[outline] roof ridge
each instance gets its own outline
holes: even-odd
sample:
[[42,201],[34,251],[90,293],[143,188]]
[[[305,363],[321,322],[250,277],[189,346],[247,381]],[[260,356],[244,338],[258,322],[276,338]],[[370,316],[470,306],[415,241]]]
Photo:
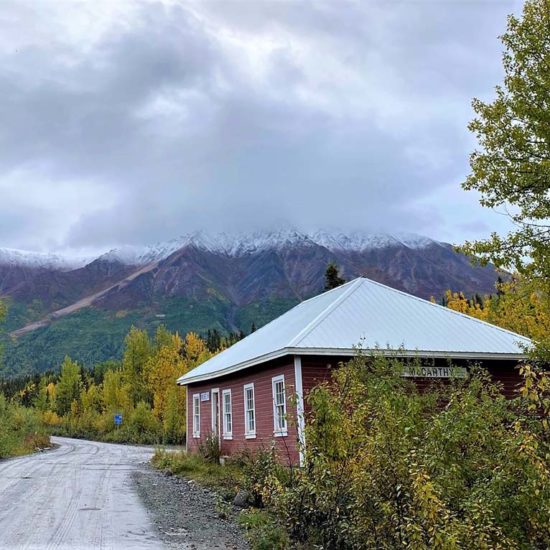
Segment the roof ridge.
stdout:
[[369,282],[410,298],[430,305],[443,310],[465,318],[471,321],[473,321],[500,331],[510,335],[522,338],[532,343],[530,338],[480,319],[452,309],[419,297],[394,288],[365,277],[360,278],[366,280]]
[[317,299],[330,293],[340,291],[344,288],[353,285],[356,281],[362,277],[358,277],[347,282],[339,286],[329,290],[324,291],[300,302],[293,307],[298,307],[309,302]]
[[[294,347],[312,330],[333,311],[341,305],[356,289],[360,287],[363,282],[363,278],[357,278],[342,286],[350,286],[344,292],[324,309],[293,338],[292,338],[286,347]],[[341,286],[331,290],[342,290]]]
[[[248,335],[244,338],[238,341],[218,354],[219,355],[223,354],[227,350],[236,346],[242,346],[246,339],[258,334],[264,332],[273,324],[277,322],[280,318],[310,301],[313,301],[320,298],[320,297],[336,291],[340,291],[344,288],[356,284],[359,278],[355,278],[340,286],[313,296],[305,300],[299,302],[288,310],[259,328],[254,332]],[[303,328],[298,335],[304,330]],[[293,338],[291,342],[295,339]]]

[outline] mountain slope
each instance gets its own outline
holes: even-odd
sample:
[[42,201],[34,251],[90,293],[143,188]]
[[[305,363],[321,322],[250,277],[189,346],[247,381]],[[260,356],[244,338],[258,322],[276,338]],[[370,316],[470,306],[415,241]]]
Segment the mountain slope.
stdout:
[[111,251],[82,267],[67,270],[63,263],[45,265],[26,262],[3,264],[0,254],[0,295],[11,306],[7,326],[13,337],[7,341],[5,363],[8,372],[30,372],[56,366],[67,352],[87,364],[119,355],[124,334],[132,323],[152,329],[162,323],[172,330],[204,332],[209,329],[248,331],[252,323],[259,327],[298,302],[322,290],[324,272],[329,261],[336,261],[347,279],[363,275],[388,285],[422,297],[441,296],[446,289],[461,290],[467,294],[492,292],[497,275],[493,268],[472,266],[465,257],[455,252],[450,245],[415,235],[397,235],[347,234],[324,232],[308,233],[288,230],[239,236],[197,233],[151,247],[128,247]]

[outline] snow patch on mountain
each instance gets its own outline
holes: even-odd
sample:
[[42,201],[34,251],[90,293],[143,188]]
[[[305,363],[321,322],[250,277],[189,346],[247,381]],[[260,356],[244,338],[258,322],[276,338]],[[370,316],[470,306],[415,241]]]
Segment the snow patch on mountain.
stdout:
[[203,251],[235,257],[258,253],[269,250],[279,250],[299,246],[323,246],[330,250],[342,250],[362,252],[369,249],[379,249],[397,246],[404,246],[414,249],[419,249],[434,245],[440,245],[441,243],[420,235],[399,233],[393,234],[355,232],[351,233],[319,231],[313,232],[301,232],[294,229],[285,229],[276,231],[234,234],[228,233],[209,233],[202,231],[191,233],[174,240],[145,247],[127,246],[115,249],[102,256],[101,259],[120,262],[130,265],[139,265],[164,259],[179,249],[192,246]]
[[66,271],[82,267],[90,260],[87,258],[72,258],[50,253],[44,253],[8,248],[0,248],[0,266],[19,266],[37,269],[52,269]]
[[210,252],[218,254],[224,254],[230,256],[240,256],[259,252],[272,249],[276,250],[297,245],[313,245],[315,244],[307,234],[301,233],[295,230],[280,230],[269,232],[256,232],[236,234],[225,233],[209,234],[205,232],[197,232],[186,236],[182,238],[182,246],[187,246],[191,245]]
[[366,233],[362,232],[344,233],[332,233],[324,231],[319,231],[310,235],[310,238],[317,244],[332,250],[364,251],[370,249],[379,249],[398,246],[405,246],[409,248],[418,249],[424,248],[428,246],[441,243],[420,235],[403,233],[390,234],[382,233]]
[[307,233],[290,229],[270,232],[257,232],[235,235],[225,233],[217,234],[195,233],[182,238],[182,246],[192,245],[198,248],[231,256],[239,256],[269,250],[278,250],[294,246],[323,246],[330,250],[364,251],[370,249],[385,248],[395,246],[405,246],[409,248],[418,249],[441,243],[420,235],[401,233],[392,234],[355,232],[351,233],[319,231]]
[[[419,249],[434,245],[442,245],[439,242],[420,235],[399,233],[391,234],[380,233],[323,231],[303,232],[289,228],[272,231],[260,231],[245,233],[210,233],[203,231],[193,232],[176,239],[147,246],[127,245],[113,249],[98,257],[98,261],[119,262],[125,265],[138,266],[157,261],[161,261],[180,249],[191,246],[203,251],[235,257],[258,253],[269,250],[281,250],[286,248],[312,246],[322,246],[330,250],[340,250],[361,252],[371,249],[380,249],[397,246],[404,246],[414,249]],[[0,265],[18,265],[36,268],[58,269],[65,271],[82,267],[92,260],[88,258],[73,258],[56,254],[39,253],[5,248],[0,248]]]
[[143,246],[126,245],[112,250],[100,256],[97,260],[110,261],[117,261],[126,265],[143,265],[155,261],[159,261],[167,257],[177,250],[184,246],[182,239],[175,239],[166,242],[156,243],[158,244],[143,247]]

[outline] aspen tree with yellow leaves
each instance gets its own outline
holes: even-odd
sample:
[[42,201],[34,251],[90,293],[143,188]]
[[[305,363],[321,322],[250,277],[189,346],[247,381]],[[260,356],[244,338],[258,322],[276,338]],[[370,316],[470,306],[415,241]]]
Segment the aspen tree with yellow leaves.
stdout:
[[185,361],[182,356],[183,341],[178,334],[170,334],[163,328],[158,328],[156,336],[156,350],[147,362],[145,369],[146,381],[153,398],[153,414],[162,423],[165,434],[170,441],[181,441],[185,433],[185,393],[177,387],[176,380],[185,370]]
[[[20,404],[33,407],[39,413],[44,424],[59,434],[112,441],[155,444],[160,443],[180,444],[185,442],[186,420],[186,392],[176,385],[178,377],[214,355],[205,342],[197,333],[188,333],[184,338],[160,325],[152,339],[145,330],[133,326],[126,337],[124,353],[121,361],[112,360],[95,366],[93,370],[82,369],[69,357],[65,358],[59,376],[51,373],[22,384],[14,394]],[[219,348],[228,346],[229,339],[222,336]],[[123,418],[121,425],[115,425],[115,416]]]

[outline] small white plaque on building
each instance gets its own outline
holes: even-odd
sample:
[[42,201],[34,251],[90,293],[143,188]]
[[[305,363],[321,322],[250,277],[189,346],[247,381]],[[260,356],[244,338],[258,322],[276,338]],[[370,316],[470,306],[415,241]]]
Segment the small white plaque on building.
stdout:
[[209,401],[210,399],[210,392],[202,392],[201,395],[201,401]]
[[467,369],[463,367],[456,367],[444,366],[440,367],[432,366],[416,366],[412,367],[404,367],[403,372],[403,377],[424,378],[467,378]]

